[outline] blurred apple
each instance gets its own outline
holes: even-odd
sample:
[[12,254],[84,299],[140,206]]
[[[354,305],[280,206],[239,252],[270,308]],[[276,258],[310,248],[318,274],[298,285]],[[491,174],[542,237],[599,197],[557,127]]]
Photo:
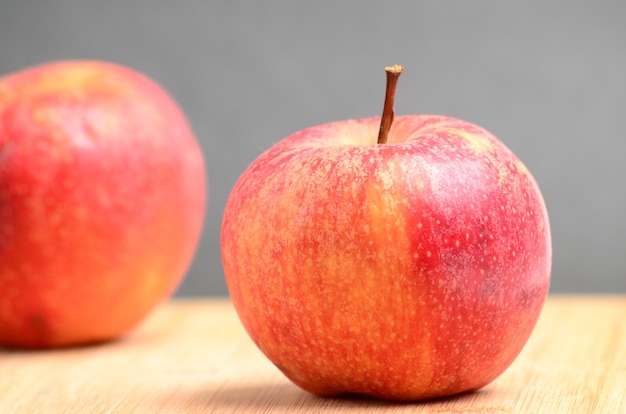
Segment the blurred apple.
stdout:
[[203,155],[180,108],[158,85],[137,72],[115,64],[95,61],[62,61],[32,67],[0,79],[0,345],[43,348],[103,341],[120,336],[138,324],[156,305],[174,292],[188,268],[197,247],[205,212],[206,182]]
[[388,68],[388,91],[383,117],[337,122],[305,129],[282,140],[262,154],[243,173],[232,190],[224,213],[221,236],[224,271],[231,298],[245,329],[264,354],[293,382],[309,392],[325,396],[354,393],[392,400],[418,400],[479,389],[498,377],[514,360],[531,334],[548,293],[551,263],[551,241],[547,211],[537,183],[519,159],[487,130],[464,121],[443,116],[415,115],[393,118],[393,89],[402,67]]

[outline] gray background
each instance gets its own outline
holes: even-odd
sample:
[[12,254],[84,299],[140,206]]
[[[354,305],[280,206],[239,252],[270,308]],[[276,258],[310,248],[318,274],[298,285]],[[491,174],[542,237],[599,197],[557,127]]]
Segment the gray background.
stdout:
[[551,217],[554,251],[552,292],[626,292],[626,187],[623,170],[626,148],[626,1],[546,1],[339,1],[144,1],[0,0],[0,74],[49,60],[81,58],[108,60],[127,65],[152,77],[177,99],[190,120],[206,156],[210,186],[210,202],[204,234],[196,259],[178,293],[182,296],[226,295],[219,250],[219,228],[225,200],[234,182],[249,163],[274,142],[299,129],[324,122],[378,115],[382,107],[385,65],[401,63],[406,69],[400,80],[396,104],[396,113],[437,113],[463,118],[491,130],[529,166],[543,191]]

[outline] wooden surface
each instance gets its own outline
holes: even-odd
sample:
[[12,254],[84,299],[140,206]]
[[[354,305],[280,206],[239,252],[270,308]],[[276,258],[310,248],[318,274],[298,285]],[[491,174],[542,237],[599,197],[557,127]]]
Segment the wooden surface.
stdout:
[[28,352],[0,349],[0,413],[262,413],[350,413],[354,412],[435,413],[626,413],[626,296],[552,296],[545,307],[538,325],[524,351],[507,371],[489,386],[478,392],[436,401],[408,404],[396,404],[362,398],[319,398],[303,392],[282,376],[255,347],[244,332],[229,302],[225,300],[177,300],[159,308],[134,332],[122,340],[108,344],[69,350]]

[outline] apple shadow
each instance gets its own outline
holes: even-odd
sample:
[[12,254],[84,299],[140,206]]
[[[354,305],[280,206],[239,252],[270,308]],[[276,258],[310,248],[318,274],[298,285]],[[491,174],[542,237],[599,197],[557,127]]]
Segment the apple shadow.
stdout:
[[205,393],[199,392],[189,395],[179,396],[195,407],[220,412],[237,412],[249,410],[253,412],[270,412],[274,410],[317,413],[329,410],[340,412],[361,412],[365,410],[369,412],[381,412],[400,407],[426,408],[435,406],[453,410],[467,409],[472,401],[476,402],[489,394],[489,389],[482,389],[477,391],[459,394],[447,397],[419,401],[403,402],[388,401],[361,395],[345,395],[330,397],[322,397],[311,394],[286,381],[286,384],[277,384],[241,386],[225,383],[213,390],[209,390]]
[[151,331],[135,330],[114,338],[57,346],[46,347],[46,346],[37,347],[4,345],[0,345],[0,355],[23,354],[29,354],[33,355],[38,354],[44,355],[51,354],[78,353],[97,352],[101,350],[105,351],[122,347],[128,348],[136,346],[146,346],[146,344],[153,344],[161,342],[169,337],[165,334]]
[[38,354],[60,354],[85,350],[96,349],[107,345],[115,341],[95,341],[88,343],[73,345],[45,348],[47,347],[32,347],[8,346],[0,346],[0,355],[3,354],[9,355],[14,354],[29,354],[33,355]]

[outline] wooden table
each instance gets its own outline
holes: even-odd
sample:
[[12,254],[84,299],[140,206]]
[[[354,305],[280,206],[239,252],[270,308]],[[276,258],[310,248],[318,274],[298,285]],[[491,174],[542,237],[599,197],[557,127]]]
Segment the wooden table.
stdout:
[[396,404],[362,398],[318,398],[302,391],[282,376],[255,347],[245,333],[228,300],[176,300],[158,309],[136,330],[124,339],[103,345],[68,350],[28,352],[0,350],[0,413],[270,413],[349,413],[353,412],[436,413],[626,413],[626,296],[550,296],[537,327],[523,352],[509,369],[489,386],[478,392],[436,401],[408,404]]

